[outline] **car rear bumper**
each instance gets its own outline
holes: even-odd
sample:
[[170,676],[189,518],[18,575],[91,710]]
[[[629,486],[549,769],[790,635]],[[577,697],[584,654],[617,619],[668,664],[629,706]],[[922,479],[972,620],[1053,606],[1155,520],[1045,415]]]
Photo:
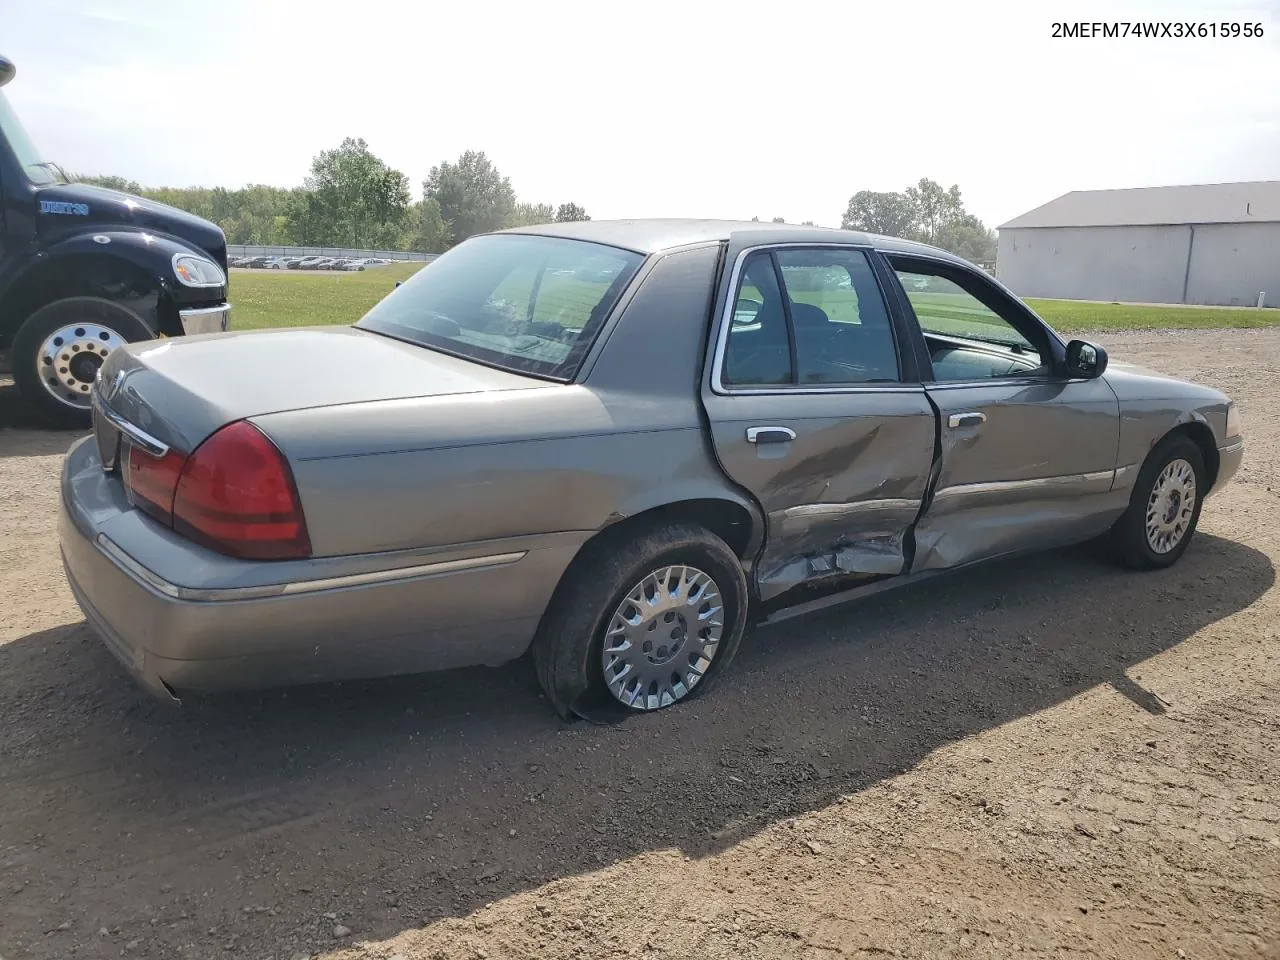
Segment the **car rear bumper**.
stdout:
[[230,304],[225,303],[214,306],[179,310],[179,316],[184,334],[193,335],[225,332],[228,328],[229,320]]
[[[176,692],[248,689],[413,673],[506,662],[527,650],[548,597],[577,548],[568,541],[520,550],[473,545],[467,552],[453,549],[427,561],[346,575],[234,587],[197,582],[178,584],[138,562],[112,534],[142,555],[150,555],[138,531],[149,531],[168,550],[189,550],[194,563],[174,564],[177,569],[207,569],[225,569],[227,559],[181,541],[168,530],[122,505],[123,495],[108,488],[119,481],[103,473],[93,438],[85,438],[68,452],[63,472],[59,535],[67,581],[86,618],[118,660],[150,692],[166,699]],[[248,573],[259,572],[263,565],[243,561]]]

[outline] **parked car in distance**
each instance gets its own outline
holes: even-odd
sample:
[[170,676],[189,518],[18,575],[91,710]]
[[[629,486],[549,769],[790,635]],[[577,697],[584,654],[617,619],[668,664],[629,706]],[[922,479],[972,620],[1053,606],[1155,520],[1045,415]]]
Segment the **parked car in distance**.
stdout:
[[1175,563],[1191,542],[1205,497],[1230,480],[1244,456],[1240,417],[1221,391],[1113,362],[1099,345],[1063,338],[990,276],[955,256],[918,243],[851,232],[762,223],[633,220],[573,222],[469,238],[400,285],[353,326],[233,332],[114,351],[94,388],[95,430],[65,456],[59,536],[72,593],[109,648],[145,687],[160,696],[497,664],[531,653],[539,681],[560,715],[661,709],[701,692],[729,667],[748,624],[810,610],[982,561],[1102,537],[1129,568],[1156,569]]
[[276,269],[280,270],[287,269],[289,258],[282,256],[268,258],[262,265],[268,269]]

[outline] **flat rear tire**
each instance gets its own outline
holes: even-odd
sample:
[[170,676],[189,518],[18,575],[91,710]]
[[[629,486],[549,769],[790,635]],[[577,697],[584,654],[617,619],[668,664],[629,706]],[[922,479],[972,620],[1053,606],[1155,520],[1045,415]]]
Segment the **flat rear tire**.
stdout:
[[740,560],[724,541],[701,526],[684,523],[659,523],[636,531],[603,536],[584,547],[554,595],[534,641],[532,654],[540,685],[561,717],[610,718],[663,709],[704,693],[729,666],[741,644],[747,620],[748,588]]

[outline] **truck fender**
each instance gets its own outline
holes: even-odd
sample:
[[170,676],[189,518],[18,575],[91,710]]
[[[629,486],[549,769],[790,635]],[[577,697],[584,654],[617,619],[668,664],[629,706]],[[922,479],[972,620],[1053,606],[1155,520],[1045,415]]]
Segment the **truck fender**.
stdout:
[[[175,309],[162,307],[162,300],[175,304],[199,297],[204,300],[225,298],[226,288],[196,290],[180,285],[173,274],[173,257],[178,254],[192,254],[208,260],[207,254],[172,238],[138,231],[86,231],[63,239],[29,258],[18,270],[0,299],[0,345],[7,341],[33,311],[63,296],[97,296],[112,300],[130,308],[156,333],[180,333]],[[131,283],[122,286],[120,278],[127,278]]]
[[150,274],[155,280],[160,289],[170,295],[175,294],[175,287],[180,287],[173,274],[173,258],[180,254],[190,254],[208,260],[208,253],[166,236],[137,231],[115,230],[96,232],[84,232],[64,239],[49,247],[41,259],[52,261],[80,255],[104,256],[124,261]]

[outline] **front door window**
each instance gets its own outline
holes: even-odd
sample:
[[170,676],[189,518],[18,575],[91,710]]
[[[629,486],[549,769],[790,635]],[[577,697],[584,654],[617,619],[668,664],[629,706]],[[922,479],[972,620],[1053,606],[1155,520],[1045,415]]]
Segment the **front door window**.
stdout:
[[924,265],[897,266],[896,272],[923,332],[932,362],[935,381],[964,381],[1023,376],[1048,372],[1047,356],[1042,355],[1043,345],[1037,345],[1012,322],[944,273],[945,268],[933,269]]

